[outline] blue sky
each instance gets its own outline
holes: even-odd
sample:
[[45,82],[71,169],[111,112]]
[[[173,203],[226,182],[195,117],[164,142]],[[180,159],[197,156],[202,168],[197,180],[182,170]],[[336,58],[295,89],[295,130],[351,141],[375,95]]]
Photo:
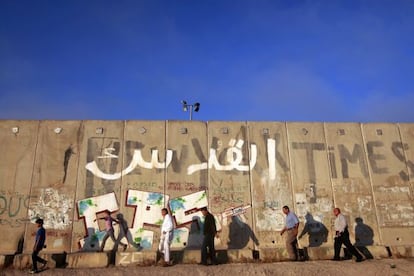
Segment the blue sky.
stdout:
[[90,0],[84,1],[0,0],[0,119],[101,120],[189,120],[189,112],[183,112],[180,101],[201,102],[200,112],[193,113],[193,120],[212,121],[290,121],[351,122],[414,122],[414,1],[408,0],[311,0],[307,1],[291,0],[187,0],[177,1],[138,0],[128,1]]

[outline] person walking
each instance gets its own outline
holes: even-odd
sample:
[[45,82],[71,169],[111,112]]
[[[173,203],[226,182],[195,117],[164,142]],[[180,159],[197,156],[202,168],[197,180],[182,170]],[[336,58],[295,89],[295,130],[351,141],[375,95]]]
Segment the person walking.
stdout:
[[[116,222],[118,223],[118,220],[114,219],[110,214],[110,212],[109,210],[105,210],[105,215],[103,218],[99,218],[105,221],[105,226],[106,232],[103,238],[102,243],[100,249],[101,252],[105,251],[104,250],[107,239],[110,237],[115,244],[116,240],[114,233],[113,223]],[[121,242],[120,243],[123,247],[124,251],[126,250],[127,246],[127,245]]]
[[32,274],[40,272],[38,269],[37,262],[39,262],[43,264],[40,269],[42,270],[46,268],[47,262],[47,261],[38,256],[39,252],[45,247],[46,235],[46,231],[44,227],[43,226],[43,219],[38,218],[35,223],[37,224],[38,229],[36,233],[35,239],[35,243],[33,248],[32,259],[32,270],[28,271]]
[[349,239],[349,235],[348,228],[345,216],[341,212],[340,208],[333,208],[333,212],[336,217],[334,224],[335,235],[334,242],[334,256],[333,261],[340,261],[340,251],[343,243],[345,245],[349,253],[356,257],[356,262],[361,262],[363,259],[362,255],[359,253],[351,243]]
[[161,233],[159,247],[159,252],[163,254],[164,256],[164,261],[163,266],[166,267],[171,265],[170,258],[170,247],[173,237],[173,223],[171,215],[168,213],[168,209],[166,208],[161,209],[161,213],[163,217],[163,222],[161,226]]
[[280,235],[283,235],[287,231],[287,235],[285,239],[286,243],[286,248],[288,252],[289,256],[289,257],[292,261],[296,261],[298,260],[297,239],[299,223],[299,221],[295,213],[291,211],[290,211],[288,206],[283,206],[282,210],[285,215],[286,215],[285,226],[280,233]]
[[215,254],[214,239],[217,233],[217,230],[214,216],[210,213],[208,211],[207,207],[202,207],[201,211],[204,217],[204,228],[203,232],[204,236],[202,245],[201,250],[201,265],[208,265],[207,260],[208,255],[210,258],[211,264],[216,265],[217,263],[216,257]]

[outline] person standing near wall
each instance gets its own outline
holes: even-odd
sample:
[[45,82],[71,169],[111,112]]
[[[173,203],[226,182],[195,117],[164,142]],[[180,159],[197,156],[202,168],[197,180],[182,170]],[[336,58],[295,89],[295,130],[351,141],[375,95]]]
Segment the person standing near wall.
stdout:
[[38,229],[36,233],[35,239],[35,243],[33,248],[32,259],[32,270],[28,271],[32,274],[40,272],[39,271],[37,266],[37,262],[39,262],[43,264],[41,268],[41,270],[45,269],[47,264],[47,261],[43,259],[38,256],[39,252],[45,247],[46,236],[46,232],[44,227],[43,226],[43,220],[39,218],[39,219],[36,220],[36,222]]
[[201,211],[204,217],[204,228],[203,232],[204,236],[202,245],[201,250],[201,265],[208,265],[207,260],[207,255],[209,255],[211,262],[211,264],[216,265],[217,263],[215,252],[214,239],[217,233],[217,230],[214,216],[210,213],[208,211],[207,207],[202,207]]
[[164,262],[163,266],[166,267],[171,265],[170,260],[170,248],[171,242],[173,238],[173,224],[171,216],[168,212],[168,208],[164,208],[160,211],[163,217],[163,222],[161,228],[161,234],[159,246],[159,252],[163,254],[164,256]]
[[296,261],[298,260],[297,239],[299,223],[299,221],[295,213],[291,211],[290,211],[288,206],[283,206],[282,210],[283,212],[286,216],[285,226],[282,230],[280,234],[281,235],[283,235],[286,231],[287,235],[285,240],[286,242],[286,246],[289,256],[289,257],[292,261]]
[[340,251],[343,243],[345,245],[349,253],[350,253],[356,257],[356,262],[361,262],[363,259],[362,255],[359,253],[351,243],[349,239],[349,235],[348,228],[345,216],[342,214],[339,208],[334,208],[333,212],[336,217],[334,224],[335,235],[334,242],[334,256],[333,260],[335,261],[339,261],[340,259]]

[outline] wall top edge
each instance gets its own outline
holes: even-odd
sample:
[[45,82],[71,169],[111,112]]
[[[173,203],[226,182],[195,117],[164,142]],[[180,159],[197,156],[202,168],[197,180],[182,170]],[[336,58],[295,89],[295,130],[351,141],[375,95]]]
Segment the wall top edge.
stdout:
[[356,122],[348,121],[350,122],[312,121],[251,121],[233,121],[219,120],[211,121],[189,120],[33,120],[29,119],[29,120],[0,119],[0,124],[3,123],[11,122],[15,123],[20,122],[118,122],[122,123],[135,122],[149,122],[180,123],[207,123],[205,124],[214,123],[243,123],[247,124],[260,123],[260,124],[267,123],[273,123],[302,124],[351,124],[374,125],[384,124],[389,125],[407,125],[414,124],[414,120],[413,122]]

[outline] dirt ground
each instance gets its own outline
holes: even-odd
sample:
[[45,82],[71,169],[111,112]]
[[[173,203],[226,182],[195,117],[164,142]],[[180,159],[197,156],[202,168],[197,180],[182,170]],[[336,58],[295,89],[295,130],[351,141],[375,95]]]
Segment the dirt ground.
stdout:
[[[339,276],[346,275],[353,276],[362,275],[366,276],[373,275],[389,275],[393,276],[414,275],[414,258],[408,259],[391,259],[369,260],[359,263],[349,260],[337,262],[331,261],[284,262],[270,263],[254,263],[232,264],[225,264],[213,266],[205,266],[189,264],[179,264],[169,267],[154,266],[140,267],[136,266],[122,267],[116,267],[85,269],[65,269],[50,268],[38,274],[43,276],[52,275],[92,275],[107,276],[130,275],[190,275],[194,276],[199,275],[230,275],[234,276],[249,275],[319,275],[334,275]],[[5,269],[0,271],[0,275],[28,275],[28,271],[24,271],[15,269]]]

